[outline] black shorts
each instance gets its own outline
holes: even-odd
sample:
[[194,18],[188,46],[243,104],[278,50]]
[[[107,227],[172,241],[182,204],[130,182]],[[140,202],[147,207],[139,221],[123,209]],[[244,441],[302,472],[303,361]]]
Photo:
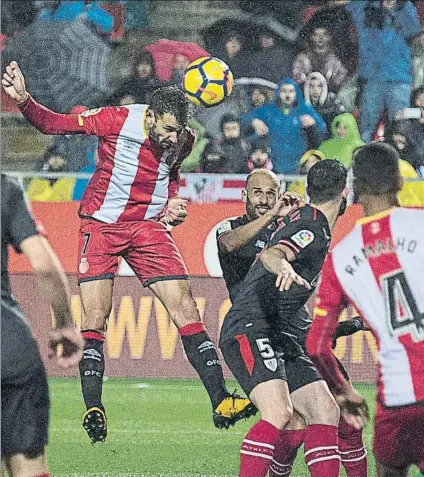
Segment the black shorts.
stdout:
[[253,330],[247,333],[238,335],[233,338],[221,341],[220,347],[225,361],[235,378],[242,388],[246,395],[250,395],[251,391],[259,384],[270,380],[279,379],[287,381],[284,361],[279,356],[273,349],[270,343],[269,330],[265,328],[264,330]]
[[1,453],[2,459],[16,454],[24,454],[33,458],[43,453],[48,440],[49,408],[49,395],[46,374],[43,364],[41,364],[30,372],[1,381]]
[[237,381],[248,396],[258,384],[275,379],[287,381],[290,394],[304,386],[322,379],[309,357],[304,354],[300,354],[295,358],[286,361],[281,358],[282,354],[274,350],[270,342],[269,330],[265,329],[263,331],[257,330],[247,333],[238,335],[234,338],[220,343],[220,347],[225,361]]

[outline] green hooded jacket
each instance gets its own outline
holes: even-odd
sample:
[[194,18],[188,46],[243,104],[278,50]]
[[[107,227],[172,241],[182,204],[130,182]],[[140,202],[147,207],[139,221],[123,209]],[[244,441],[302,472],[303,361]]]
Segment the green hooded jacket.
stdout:
[[[355,149],[365,144],[361,139],[357,123],[355,117],[349,113],[343,113],[334,118],[331,124],[332,137],[322,143],[318,149],[323,152],[326,158],[336,159],[343,163],[347,168],[351,167],[353,153]],[[340,121],[345,127],[347,131],[347,137],[344,139],[338,136],[337,131],[337,125]]]

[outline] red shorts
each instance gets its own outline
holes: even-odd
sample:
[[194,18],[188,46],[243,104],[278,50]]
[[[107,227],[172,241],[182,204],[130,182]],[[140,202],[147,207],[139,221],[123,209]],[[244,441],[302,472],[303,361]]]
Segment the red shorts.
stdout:
[[79,234],[79,253],[78,283],[106,278],[114,278],[119,267],[120,257],[124,258],[144,286],[148,286],[156,281],[176,279],[188,279],[188,273],[180,253],[171,235],[163,223],[152,221],[132,221],[109,224],[89,219],[82,219]]
[[424,404],[420,404],[397,408],[382,408],[379,406],[375,419],[374,442],[373,449],[375,457],[384,464],[394,467],[406,467],[410,465],[418,465],[421,471],[424,471]]

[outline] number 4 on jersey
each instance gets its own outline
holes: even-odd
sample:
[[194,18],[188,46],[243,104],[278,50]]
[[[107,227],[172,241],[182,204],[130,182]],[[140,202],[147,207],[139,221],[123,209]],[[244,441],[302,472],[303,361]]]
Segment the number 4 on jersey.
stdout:
[[383,293],[387,314],[390,318],[390,325],[391,331],[395,334],[402,335],[408,332],[412,334],[415,341],[421,341],[424,337],[424,314],[419,311],[418,306],[403,272],[398,272],[382,277]]

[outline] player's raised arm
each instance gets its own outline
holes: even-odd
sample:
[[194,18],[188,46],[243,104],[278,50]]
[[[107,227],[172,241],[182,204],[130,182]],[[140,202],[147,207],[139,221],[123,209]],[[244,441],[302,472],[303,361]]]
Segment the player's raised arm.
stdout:
[[[44,134],[90,134],[100,136],[104,136],[113,132],[114,116],[112,113],[116,108],[103,108],[102,118],[96,118],[97,121],[88,118],[101,110],[94,110],[81,115],[77,114],[65,114],[57,113],[43,106],[34,100],[29,93],[26,88],[24,76],[16,61],[12,61],[7,67],[1,81],[5,93],[16,102],[21,112],[30,123],[38,130]],[[104,117],[106,113],[108,116]]]

